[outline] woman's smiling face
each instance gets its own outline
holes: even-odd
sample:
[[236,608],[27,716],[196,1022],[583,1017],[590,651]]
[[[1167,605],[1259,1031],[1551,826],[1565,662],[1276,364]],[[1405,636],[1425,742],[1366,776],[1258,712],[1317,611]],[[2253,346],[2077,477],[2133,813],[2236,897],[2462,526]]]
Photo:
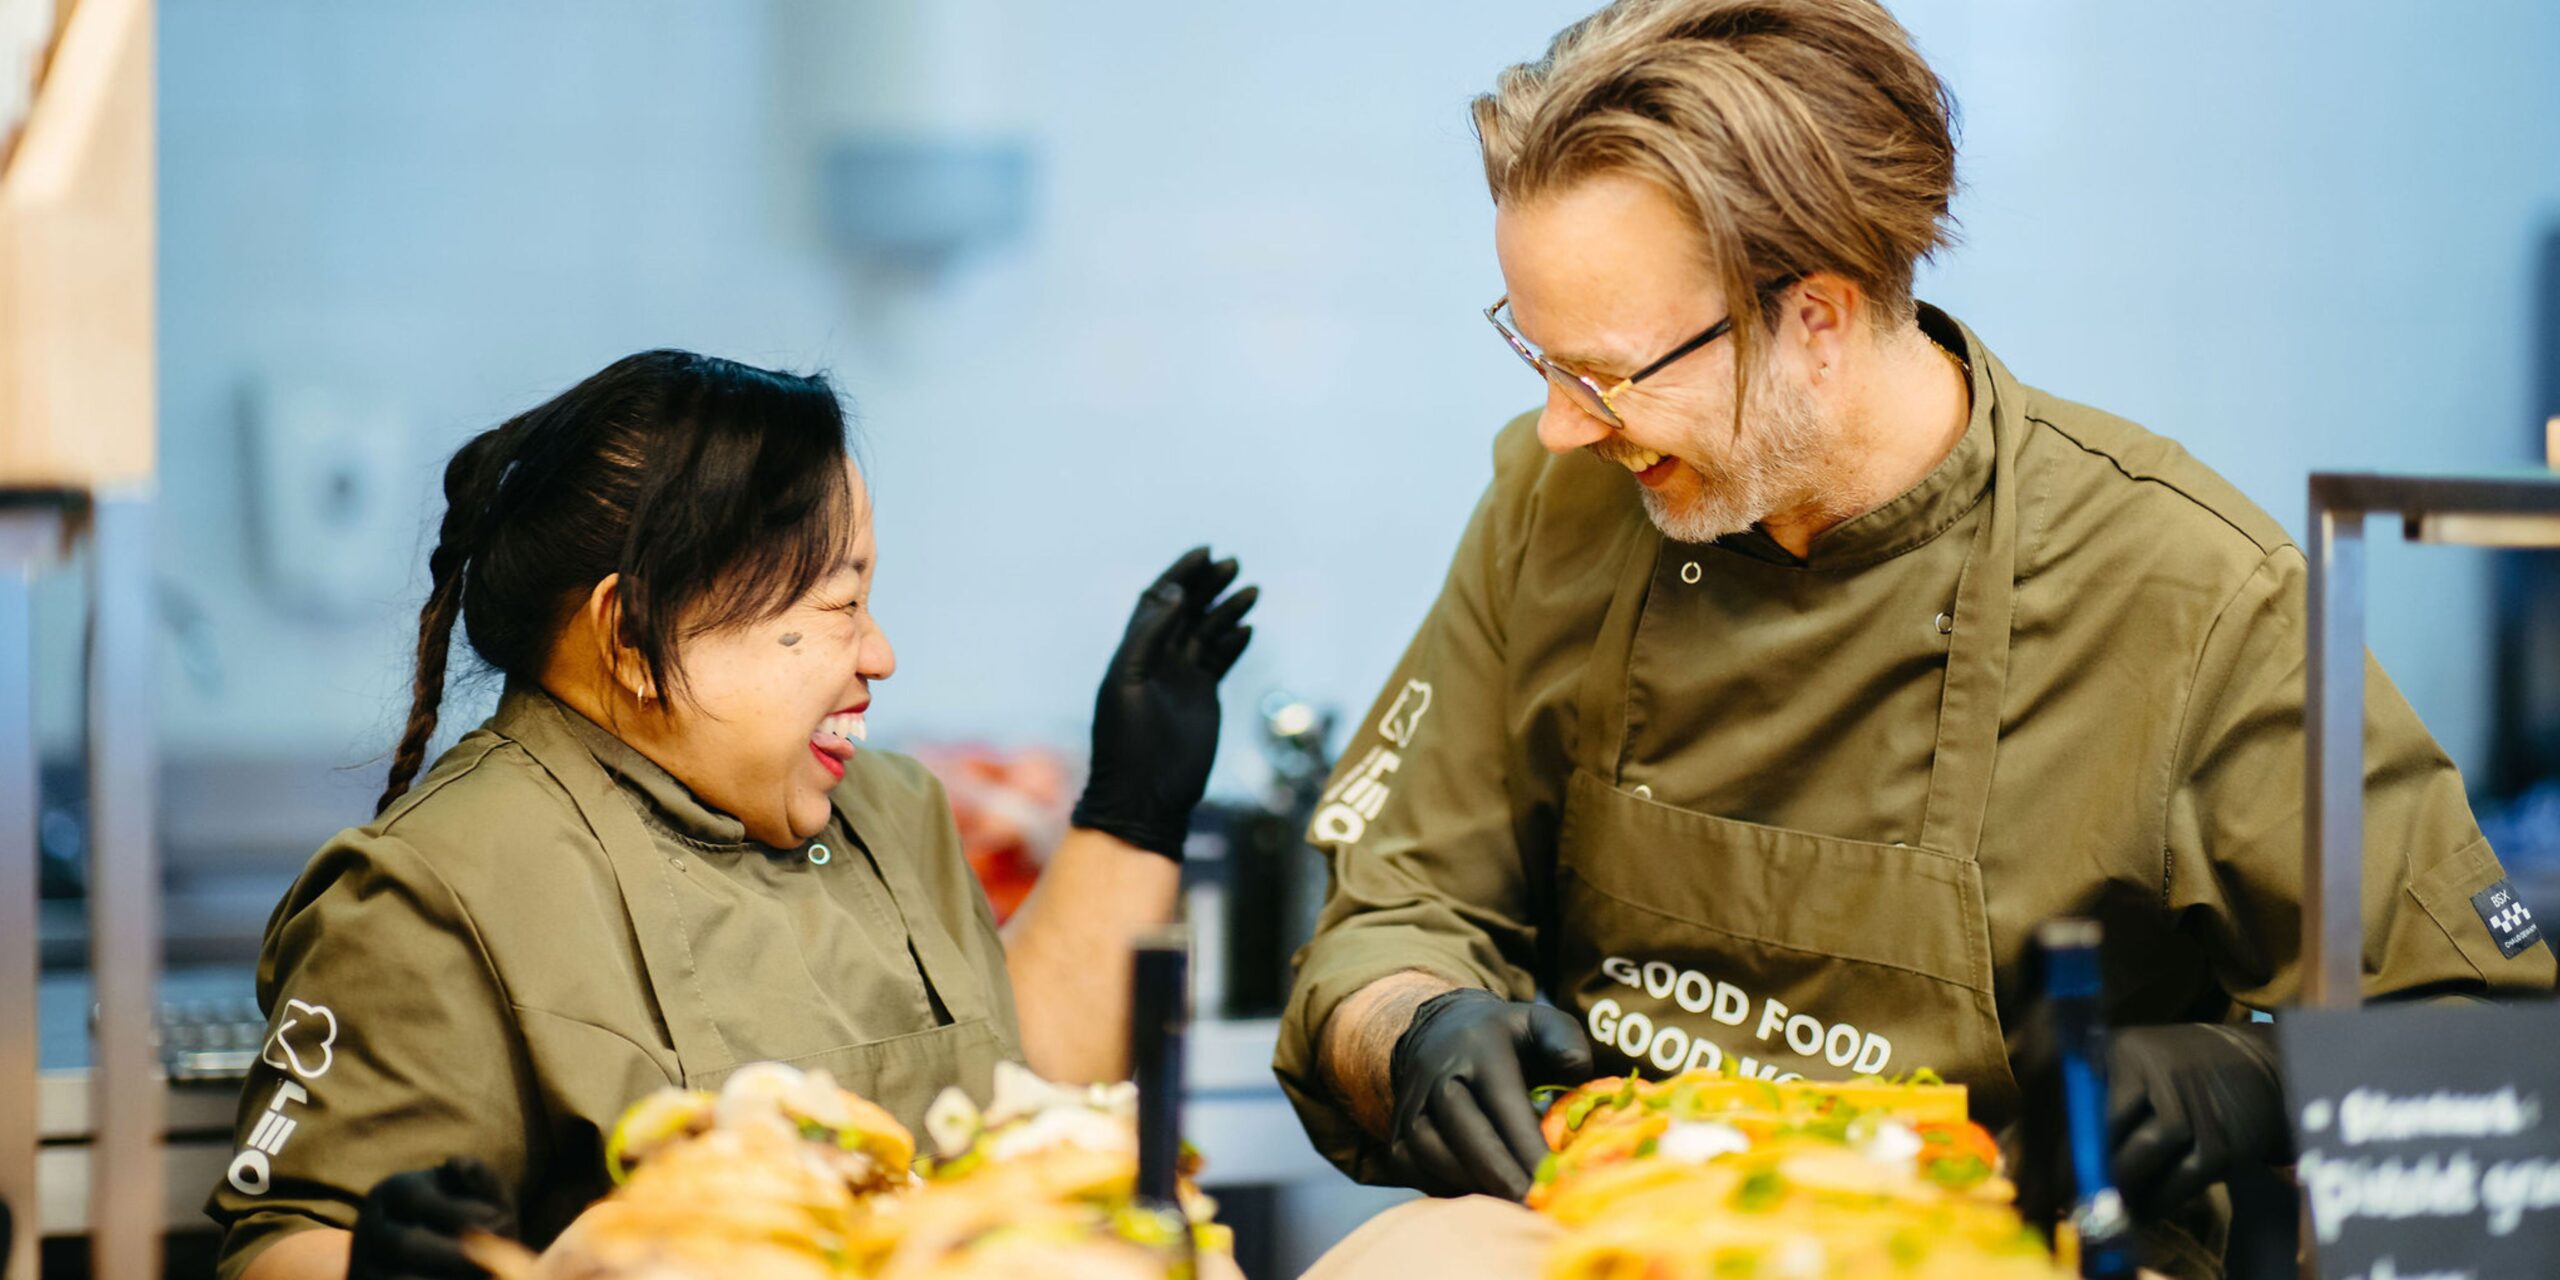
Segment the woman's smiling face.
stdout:
[[683,690],[674,697],[652,700],[637,721],[615,726],[618,732],[711,806],[739,819],[751,837],[770,846],[789,847],[819,834],[830,818],[829,794],[862,739],[872,685],[895,672],[895,653],[869,606],[876,556],[869,502],[859,472],[846,461],[854,525],[844,557],[806,594],[769,619],[684,638],[678,648]]

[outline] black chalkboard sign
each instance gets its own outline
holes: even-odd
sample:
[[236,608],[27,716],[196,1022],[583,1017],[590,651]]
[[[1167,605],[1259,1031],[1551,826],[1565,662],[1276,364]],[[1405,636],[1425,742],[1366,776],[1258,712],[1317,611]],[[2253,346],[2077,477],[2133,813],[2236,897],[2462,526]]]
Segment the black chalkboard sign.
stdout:
[[2382,1005],[2355,1011],[2294,1010],[2279,1019],[2301,1182],[2322,1280],[2485,1280],[2560,1275],[2560,1005]]

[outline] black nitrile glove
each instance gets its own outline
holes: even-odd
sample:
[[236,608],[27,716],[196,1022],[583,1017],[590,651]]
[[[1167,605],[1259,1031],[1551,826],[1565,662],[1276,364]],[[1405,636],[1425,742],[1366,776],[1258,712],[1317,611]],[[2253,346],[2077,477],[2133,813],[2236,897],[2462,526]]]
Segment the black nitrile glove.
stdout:
[[2289,1163],[2293,1156],[2271,1025],[2176,1024],[2125,1028],[2112,1033],[2109,1056],[2109,1128],[2117,1185],[2135,1214],[2148,1217],[2175,1210],[2240,1169]]
[[1583,1029],[1571,1015],[1550,1006],[1508,1001],[1482,989],[1459,989],[1436,995],[1419,1007],[1391,1053],[1390,1080],[1395,1102],[1389,1137],[1394,1156],[1419,1176],[1419,1189],[1435,1195],[1492,1194],[1515,1200],[1525,1195],[1548,1149],[1529,1092],[1534,1085],[1583,1083],[1595,1074],[1593,1052]]
[[1253,586],[1218,599],[1239,571],[1233,559],[1213,562],[1205,546],[1181,557],[1141,596],[1097,694],[1089,778],[1071,817],[1075,826],[1099,831],[1180,862],[1192,814],[1205,792],[1219,731],[1218,683],[1250,642],[1252,628],[1240,624],[1259,596]]
[[376,1185],[362,1203],[352,1232],[348,1280],[479,1280],[488,1274],[464,1255],[460,1242],[465,1231],[472,1228],[512,1239],[516,1225],[510,1199],[493,1170],[472,1157],[454,1157],[435,1167],[389,1176]]
[[[2111,1176],[2133,1214],[2147,1220],[2169,1214],[2242,1169],[2286,1164],[2293,1158],[2271,1027],[2266,1025],[2172,1024],[2117,1028],[2108,1033],[2107,1084]],[[2047,1028],[2037,1023],[2024,1030],[2013,1063],[2024,1097],[2025,1116],[2004,1141],[2022,1212],[2037,1225],[2047,1225],[2068,1207],[2072,1180],[2058,1076]]]

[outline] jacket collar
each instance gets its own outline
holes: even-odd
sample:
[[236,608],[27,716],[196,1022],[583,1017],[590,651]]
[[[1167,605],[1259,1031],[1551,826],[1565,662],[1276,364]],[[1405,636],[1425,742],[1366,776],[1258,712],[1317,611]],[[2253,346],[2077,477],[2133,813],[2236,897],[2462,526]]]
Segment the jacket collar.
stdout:
[[686,842],[720,851],[743,850],[750,845],[742,822],[703,801],[669,772],[605,727],[590,720],[537,685],[509,683],[491,725],[507,737],[523,740],[533,736],[565,737],[592,757],[622,790],[634,797],[643,816],[655,827]]
[[1880,563],[1930,542],[1965,517],[1987,492],[1993,476],[1994,418],[2005,410],[1994,379],[2001,374],[1994,357],[1970,331],[1939,309],[1921,302],[1917,321],[1928,338],[1964,361],[1970,384],[1971,417],[1955,447],[1925,476],[1902,494],[1815,537],[1807,555],[1800,560],[1757,527],[1719,540],[1717,546],[1757,559],[1817,570],[1846,570]]

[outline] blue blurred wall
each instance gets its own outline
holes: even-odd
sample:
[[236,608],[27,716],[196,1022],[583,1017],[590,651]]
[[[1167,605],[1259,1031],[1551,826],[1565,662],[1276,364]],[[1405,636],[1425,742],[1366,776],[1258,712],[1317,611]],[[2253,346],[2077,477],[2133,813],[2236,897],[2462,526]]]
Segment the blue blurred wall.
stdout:
[[[1487,469],[1490,432],[1539,393],[1476,313],[1500,289],[1464,103],[1503,63],[1535,53],[1578,2],[1017,5],[1003,8],[1010,116],[1034,141],[1038,175],[1028,235],[924,285],[883,281],[827,246],[810,207],[811,131],[774,68],[796,34],[786,10],[748,3],[334,4],[313,0],[162,0],[162,335],[167,574],[202,604],[222,669],[218,685],[169,670],[162,733],[174,749],[360,760],[382,751],[399,719],[425,542],[380,574],[378,597],[338,621],[279,609],[250,566],[241,396],[285,384],[352,388],[406,420],[411,502],[424,525],[436,467],[458,441],[631,349],[667,343],[837,374],[858,403],[880,500],[880,609],[902,654],[873,721],[886,736],[1076,740],[1126,603],[1165,558],[1197,539],[1242,554],[1268,597],[1230,714],[1280,683],[1353,712],[1364,706],[1429,601]],[[1925,273],[1922,292],[1971,322],[2024,378],[2175,434],[2297,529],[2307,468],[2473,468],[2528,456],[2532,255],[2560,214],[2560,7],[2529,2],[2057,5],[2015,0],[1947,0],[1899,8],[1966,107],[1962,246]],[[2488,728],[2484,571],[2459,551],[2384,548],[2373,589],[2375,646],[2458,758],[2476,762]],[[1231,733],[1225,785],[1251,783],[1249,742]]]

